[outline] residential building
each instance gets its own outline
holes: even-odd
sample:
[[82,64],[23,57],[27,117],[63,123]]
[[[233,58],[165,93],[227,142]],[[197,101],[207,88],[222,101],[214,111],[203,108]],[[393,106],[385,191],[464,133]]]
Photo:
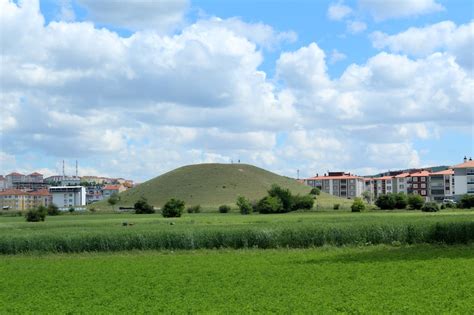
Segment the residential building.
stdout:
[[6,188],[6,178],[2,175],[0,175],[0,191],[4,191]]
[[420,195],[426,199],[424,200],[427,200],[429,196],[429,180],[430,172],[426,170],[422,170],[414,173],[411,173],[410,176],[409,183],[410,185],[407,190],[408,194],[416,194]]
[[432,201],[441,201],[447,198],[452,198],[453,194],[454,183],[453,179],[454,171],[451,169],[430,173],[429,178],[429,196]]
[[93,203],[99,201],[103,199],[102,186],[100,185],[90,185],[86,187],[86,203],[88,204]]
[[14,186],[18,183],[25,182],[26,180],[26,176],[23,174],[17,172],[13,172],[5,176],[6,180],[6,188],[9,189],[14,188]]
[[52,202],[56,205],[62,210],[66,210],[71,207],[77,208],[78,207],[82,207],[86,205],[86,191],[85,187],[79,186],[54,186],[49,188],[49,191],[52,196]]
[[460,199],[464,194],[474,195],[474,161],[471,159],[464,158],[464,163],[459,164],[452,167],[454,174],[453,173],[454,186],[453,197],[456,199]]
[[105,185],[102,189],[103,199],[107,199],[108,198],[115,193],[117,194],[125,190],[125,189],[126,188],[121,185]]
[[393,181],[393,192],[396,193],[403,193],[407,194],[410,186],[410,174],[411,173],[405,172],[394,176]]
[[26,210],[40,206],[44,206],[47,207],[52,201],[51,196],[47,190],[26,191],[17,189],[8,189],[0,192],[0,205],[2,209],[7,210]]
[[44,182],[50,185],[55,186],[76,186],[80,185],[81,179],[80,177],[76,176],[70,176],[54,175],[48,177],[44,179]]
[[389,193],[393,193],[393,177],[391,176],[384,176],[380,177],[376,177],[368,179],[371,183],[370,187],[372,188],[374,198],[376,198],[381,195],[384,195]]
[[328,174],[323,176],[319,176],[318,174],[314,177],[302,180],[304,183],[309,186],[318,188],[322,191],[332,195],[344,198],[351,198],[360,197],[364,189],[364,178],[357,176],[349,174],[351,173],[339,172],[329,172]]

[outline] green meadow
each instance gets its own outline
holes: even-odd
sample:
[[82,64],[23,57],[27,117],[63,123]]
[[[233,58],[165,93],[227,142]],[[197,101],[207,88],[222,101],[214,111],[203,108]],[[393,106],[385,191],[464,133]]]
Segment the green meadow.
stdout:
[[359,247],[323,247],[316,249],[222,250],[172,251],[134,251],[111,253],[52,254],[38,255],[6,255],[0,261],[0,274],[4,275],[0,284],[1,313],[179,313],[361,313],[384,314],[393,313],[424,314],[441,313],[472,314],[474,310],[474,247],[470,245],[437,245],[393,246],[379,245]]

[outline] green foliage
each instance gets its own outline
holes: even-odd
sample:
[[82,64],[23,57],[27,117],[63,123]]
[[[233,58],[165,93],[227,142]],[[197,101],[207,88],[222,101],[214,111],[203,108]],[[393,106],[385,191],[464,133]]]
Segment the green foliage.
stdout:
[[382,210],[391,210],[395,208],[396,202],[395,196],[392,194],[387,194],[378,196],[375,202],[376,206],[380,208]]
[[416,210],[420,210],[423,206],[425,202],[424,198],[421,196],[417,194],[409,194],[408,197],[408,204],[410,208]]
[[27,222],[36,222],[45,221],[45,218],[47,213],[47,209],[43,206],[39,206],[39,207],[32,209],[28,210],[25,215],[25,218]]
[[270,196],[279,198],[282,204],[282,211],[280,212],[287,212],[292,211],[293,207],[293,198],[292,194],[289,189],[286,189],[279,186],[275,184],[274,183],[268,192],[269,197]]
[[474,195],[470,195],[466,194],[462,196],[459,202],[459,208],[474,208]]
[[239,209],[241,214],[246,215],[251,214],[253,209],[251,204],[250,201],[246,198],[242,196],[239,196],[237,199],[236,204]]
[[181,217],[183,210],[184,212],[185,205],[184,201],[177,199],[172,198],[165,204],[162,210],[162,216],[167,218],[172,217]]
[[259,201],[256,206],[256,211],[263,214],[275,213],[279,213],[283,211],[283,204],[279,198],[274,196],[266,196]]
[[67,210],[71,213],[73,213],[75,210],[76,209],[72,206]]
[[300,196],[302,195],[297,195],[292,197],[292,210],[310,210],[313,208],[314,204],[314,199],[313,195],[308,195]]
[[201,211],[201,206],[199,205],[194,205],[196,206],[191,206],[187,208],[187,212],[190,213],[200,213]]
[[373,200],[373,192],[369,191],[364,191],[362,194],[363,199],[368,203],[371,203]]
[[424,212],[437,212],[439,211],[439,207],[437,203],[435,202],[428,202],[424,204],[421,209]]
[[407,207],[408,203],[408,199],[407,195],[402,192],[394,194],[393,194],[395,202],[395,203],[394,207],[397,209],[404,209]]
[[333,210],[339,210],[340,208],[340,204],[334,204],[333,206]]
[[117,193],[113,193],[107,200],[108,204],[112,207],[112,210],[114,210],[114,206],[120,201],[120,197]]
[[227,205],[220,205],[218,209],[220,213],[229,213],[231,211],[231,207]]
[[313,195],[320,195],[320,189],[316,187],[315,187],[311,189],[310,194]]
[[134,205],[134,209],[136,214],[150,214],[155,213],[155,211],[152,205],[149,204],[146,198],[142,197],[137,201],[136,201]]
[[364,211],[366,207],[365,204],[361,198],[355,198],[353,203],[351,207],[351,211],[354,212],[360,212]]
[[61,212],[57,206],[54,204],[52,203],[48,205],[47,210],[47,215],[53,216],[60,215],[61,213]]

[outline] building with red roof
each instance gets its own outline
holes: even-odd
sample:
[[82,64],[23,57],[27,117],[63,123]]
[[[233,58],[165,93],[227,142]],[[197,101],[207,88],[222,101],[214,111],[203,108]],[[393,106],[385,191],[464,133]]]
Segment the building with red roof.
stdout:
[[343,172],[329,172],[328,174],[324,174],[324,176],[319,176],[319,174],[311,178],[303,179],[304,183],[309,186],[318,188],[322,191],[332,195],[344,198],[351,198],[360,197],[364,190],[364,178],[362,177]]
[[17,189],[7,189],[0,192],[0,205],[3,210],[22,210],[20,211],[31,209],[39,206],[43,206],[47,207],[50,203],[51,205],[52,198],[48,191],[44,189],[32,191],[28,191]]
[[453,196],[455,199],[459,199],[466,194],[470,195],[474,195],[474,162],[471,157],[469,160],[465,156],[463,163],[452,166],[453,172],[454,172],[453,176],[454,184]]

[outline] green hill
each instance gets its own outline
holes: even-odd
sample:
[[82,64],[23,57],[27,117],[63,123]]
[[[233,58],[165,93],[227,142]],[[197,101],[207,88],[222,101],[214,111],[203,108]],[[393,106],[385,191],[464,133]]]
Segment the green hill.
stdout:
[[[121,201],[118,206],[131,206],[143,195],[153,206],[160,207],[171,198],[178,198],[184,200],[187,205],[200,205],[207,208],[214,208],[224,204],[233,205],[239,195],[255,200],[263,197],[273,183],[289,189],[296,194],[309,194],[310,188],[293,179],[287,178],[254,166],[243,164],[199,164],[181,167],[150,180],[120,194]],[[338,199],[342,205],[346,200],[326,195],[321,195],[322,200]],[[107,206],[106,200],[95,204],[94,207],[102,208]]]

